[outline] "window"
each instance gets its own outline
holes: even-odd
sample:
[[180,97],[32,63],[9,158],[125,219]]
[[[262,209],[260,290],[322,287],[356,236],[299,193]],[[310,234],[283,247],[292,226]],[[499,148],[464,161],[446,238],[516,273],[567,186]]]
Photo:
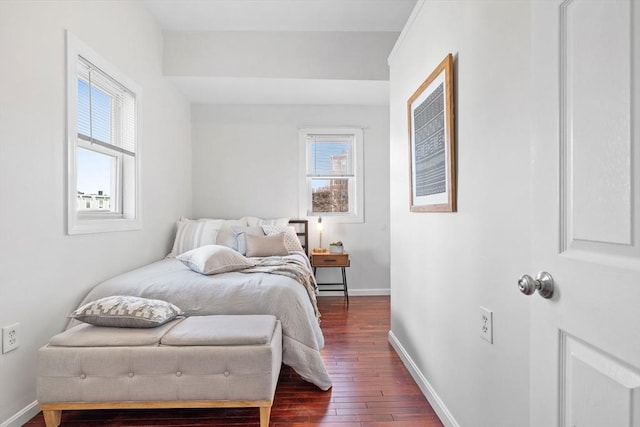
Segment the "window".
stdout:
[[339,222],[363,222],[363,180],[362,176],[363,162],[363,133],[361,129],[301,129],[299,133],[300,155],[300,169],[302,173],[300,180],[300,216],[318,216]]
[[137,85],[67,31],[67,45],[68,95],[67,104],[68,126],[68,233],[73,234],[136,229],[141,229],[139,183],[138,114],[141,92]]

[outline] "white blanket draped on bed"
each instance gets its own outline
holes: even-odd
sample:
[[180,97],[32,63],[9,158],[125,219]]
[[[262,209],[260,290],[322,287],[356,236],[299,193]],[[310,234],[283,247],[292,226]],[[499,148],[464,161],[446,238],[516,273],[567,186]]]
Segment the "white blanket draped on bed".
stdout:
[[[181,262],[175,259],[164,259],[110,279],[95,286],[79,305],[107,296],[116,295],[126,295],[165,300],[178,306],[188,315],[241,314],[272,314],[280,320],[283,328],[283,363],[291,367],[306,380],[314,384],[323,390],[328,390],[332,384],[321,357],[320,350],[324,345],[324,340],[307,288],[294,279],[284,275],[259,272],[248,274],[236,272],[207,276],[192,271]],[[288,258],[302,257],[305,255],[291,254]],[[77,322],[71,321],[69,327],[73,326]]]
[[264,258],[253,258],[257,260],[256,266],[241,270],[242,273],[264,273],[275,274],[285,276],[295,280],[305,287],[317,319],[320,320],[320,314],[317,305],[316,295],[317,285],[315,278],[311,270],[311,266],[309,260],[306,256],[293,256],[296,254],[288,256],[275,256]]

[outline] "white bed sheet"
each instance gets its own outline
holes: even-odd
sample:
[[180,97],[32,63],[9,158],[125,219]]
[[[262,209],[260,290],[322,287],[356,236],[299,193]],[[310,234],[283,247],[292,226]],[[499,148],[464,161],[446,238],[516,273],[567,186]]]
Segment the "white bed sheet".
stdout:
[[[176,259],[164,259],[104,281],[95,286],[79,305],[104,297],[114,295],[127,295],[164,300],[175,304],[190,316],[224,314],[270,314],[275,316],[281,321],[283,332],[283,363],[291,367],[303,378],[323,390],[328,390],[332,384],[321,357],[320,352],[324,345],[324,338],[315,314],[314,307],[304,286],[293,279],[280,275],[264,273],[246,273],[235,272],[209,276],[194,272]],[[71,321],[69,328],[78,322]]]

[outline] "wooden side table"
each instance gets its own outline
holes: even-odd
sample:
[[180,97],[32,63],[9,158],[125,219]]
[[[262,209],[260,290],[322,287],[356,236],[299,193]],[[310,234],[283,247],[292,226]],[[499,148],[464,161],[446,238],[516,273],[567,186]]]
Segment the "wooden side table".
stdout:
[[[317,268],[325,268],[330,267],[337,268],[341,268],[342,278],[342,282],[328,283],[318,283],[319,289],[321,291],[329,291],[342,290],[346,299],[347,305],[349,302],[348,289],[346,273],[346,268],[350,266],[349,253],[335,254],[324,252],[320,253],[313,251],[311,254],[311,265],[315,276]],[[329,289],[322,289],[321,286],[333,286]],[[340,286],[340,288],[335,288],[335,286]]]

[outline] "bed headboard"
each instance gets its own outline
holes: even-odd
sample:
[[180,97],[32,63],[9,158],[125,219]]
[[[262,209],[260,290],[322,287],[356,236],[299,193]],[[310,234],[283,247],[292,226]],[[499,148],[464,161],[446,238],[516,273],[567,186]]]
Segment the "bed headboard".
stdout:
[[297,235],[306,254],[309,255],[308,238],[308,220],[304,219],[289,219],[289,224],[295,228]]

